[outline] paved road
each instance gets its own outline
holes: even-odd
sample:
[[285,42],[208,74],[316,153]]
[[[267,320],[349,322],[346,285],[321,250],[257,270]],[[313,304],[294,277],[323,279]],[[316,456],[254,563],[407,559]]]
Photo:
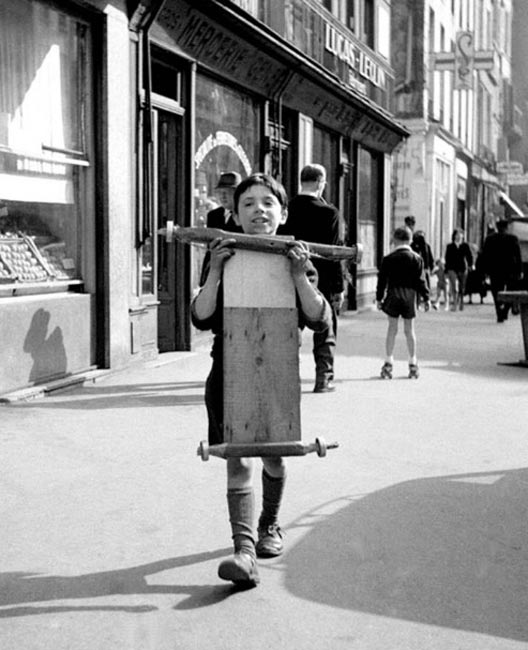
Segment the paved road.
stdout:
[[205,352],[163,355],[158,362],[109,376],[102,381],[39,400],[0,406],[1,473],[0,648],[4,650],[253,650],[275,649],[312,650],[498,650],[528,648],[528,369],[496,364],[523,357],[519,318],[497,325],[489,303],[469,306],[462,312],[421,312],[417,324],[422,375],[418,381],[407,379],[403,334],[397,343],[397,362],[393,381],[378,380],[385,330],[385,317],[378,311],[344,315],[340,320],[337,393],[314,396],[309,334],[305,335],[301,358],[303,435],[307,441],[320,435],[341,445],[322,459],[313,455],[289,460],[289,482],[282,515],[288,549],[281,559],[261,561],[261,586],[238,593],[216,577],[217,563],[231,551],[226,511],[224,462],[215,458],[205,463],[194,455],[198,441],[205,436],[206,419],[201,395],[210,359]]

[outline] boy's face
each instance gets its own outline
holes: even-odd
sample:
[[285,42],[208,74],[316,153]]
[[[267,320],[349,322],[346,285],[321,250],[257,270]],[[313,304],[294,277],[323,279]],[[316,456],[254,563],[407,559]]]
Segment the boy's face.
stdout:
[[234,217],[237,224],[242,227],[243,231],[248,234],[261,235],[274,235],[280,225],[285,223],[287,216],[287,210],[285,206],[282,206],[276,196],[272,193],[270,189],[262,185],[253,185],[240,195],[238,203],[237,212]]

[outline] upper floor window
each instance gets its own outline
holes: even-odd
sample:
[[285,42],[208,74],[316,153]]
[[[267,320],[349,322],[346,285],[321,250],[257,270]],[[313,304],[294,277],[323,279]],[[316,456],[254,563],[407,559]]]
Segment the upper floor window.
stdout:
[[371,48],[374,49],[375,22],[374,13],[374,0],[364,0],[364,8],[363,31],[364,42]]

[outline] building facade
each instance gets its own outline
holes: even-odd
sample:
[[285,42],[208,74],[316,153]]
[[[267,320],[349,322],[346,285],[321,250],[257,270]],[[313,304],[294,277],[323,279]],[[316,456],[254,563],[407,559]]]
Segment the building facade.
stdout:
[[481,246],[488,225],[504,212],[508,196],[498,163],[509,158],[509,144],[504,127],[504,110],[506,97],[511,84],[511,34],[512,8],[510,0],[423,0],[419,2],[396,0],[393,4],[392,34],[396,55],[393,63],[396,75],[395,114],[412,131],[412,135],[394,156],[393,197],[393,224],[401,223],[407,214],[415,214],[419,228],[424,230],[436,257],[442,256],[454,228],[464,228],[467,240],[477,249]]
[[297,191],[299,169],[309,161],[325,164],[329,178],[326,198],[338,205],[343,216],[343,238],[364,244],[364,259],[349,277],[349,308],[355,308],[372,299],[377,268],[387,234],[390,203],[391,152],[409,132],[392,117],[393,73],[389,61],[390,3],[383,0],[354,2],[276,1],[247,2],[167,0],[62,2],[42,0],[0,0],[0,331],[5,344],[0,355],[0,395],[25,387],[71,381],[97,369],[120,368],[164,351],[193,349],[200,337],[190,326],[189,301],[197,282],[203,250],[166,242],[156,232],[169,221],[186,226],[201,226],[214,199],[214,188],[220,172],[236,170],[244,177],[254,171],[265,171],[282,180],[291,196]]

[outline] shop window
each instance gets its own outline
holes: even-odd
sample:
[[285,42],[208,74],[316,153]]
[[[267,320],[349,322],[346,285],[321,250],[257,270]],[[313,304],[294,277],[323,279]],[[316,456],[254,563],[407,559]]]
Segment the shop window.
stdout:
[[0,293],[4,295],[49,291],[81,283],[83,274],[83,226],[84,198],[87,192],[88,161],[85,126],[89,119],[88,25],[49,6],[26,0],[20,0],[0,8]]
[[323,195],[328,202],[338,205],[338,160],[339,142],[337,136],[317,126],[314,126],[313,133],[313,141],[312,162],[323,165],[327,173],[327,184]]
[[207,211],[219,205],[215,192],[216,184],[222,172],[237,171],[243,178],[255,171],[259,171],[259,105],[250,97],[220,83],[198,75],[196,82],[196,138],[195,167],[195,198],[194,225],[205,225]]
[[379,235],[378,229],[380,205],[379,192],[382,185],[380,155],[360,147],[358,153],[358,206],[357,210],[358,216],[358,240],[363,246],[363,256],[361,264],[361,269],[368,270],[376,268],[377,264],[378,245]]
[[[194,204],[193,225],[205,227],[207,212],[221,205],[216,188],[221,173],[229,171],[238,172],[243,179],[254,172],[260,171],[260,117],[261,107],[253,98],[233,88],[198,74],[196,80],[196,133]],[[202,255],[195,251],[192,268],[192,284],[196,286],[202,261]]]

